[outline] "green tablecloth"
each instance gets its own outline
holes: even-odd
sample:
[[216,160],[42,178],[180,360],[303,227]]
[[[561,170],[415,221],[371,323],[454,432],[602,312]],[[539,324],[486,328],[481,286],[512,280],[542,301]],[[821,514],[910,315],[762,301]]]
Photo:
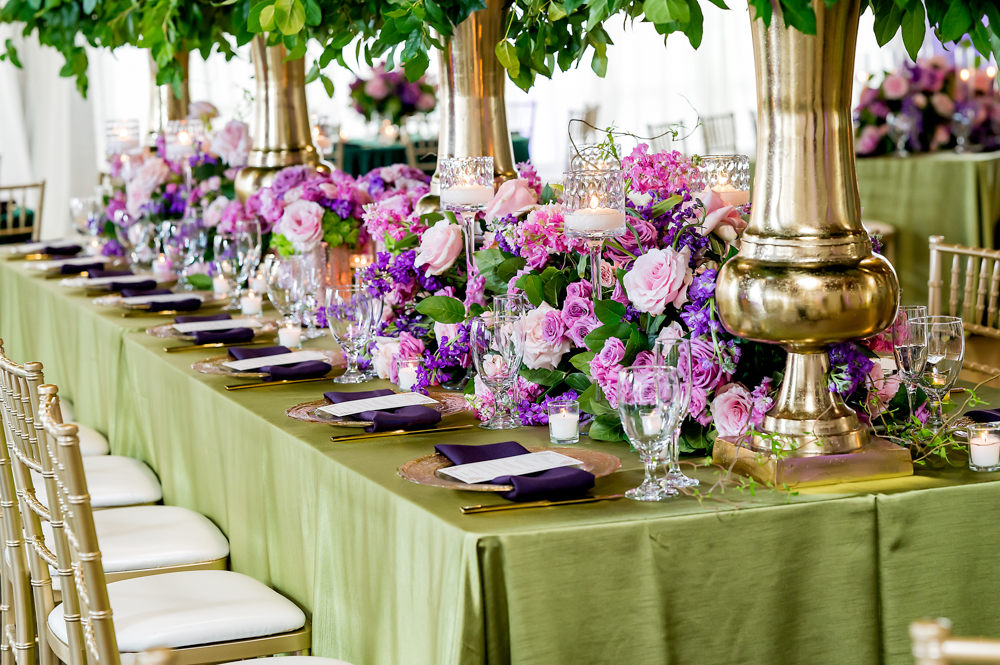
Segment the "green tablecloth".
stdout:
[[[373,169],[399,163],[405,163],[407,159],[404,147],[401,143],[387,145],[376,140],[350,140],[344,144],[344,171],[354,176],[362,175]],[[516,163],[530,160],[529,149],[529,139],[518,136],[512,136],[513,154]]]
[[[210,353],[163,354],[164,341],[143,334],[142,327],[167,321],[163,318],[125,319],[49,281],[29,276],[15,263],[0,263],[0,333],[11,357],[43,361],[47,377],[77,408],[78,419],[108,432],[114,452],[144,459],[160,476],[166,502],[196,509],[215,521],[231,540],[231,567],[272,585],[305,607],[313,620],[314,652],[360,665],[394,663],[622,663],[773,664],[910,663],[907,623],[918,617],[951,617],[957,634],[1000,636],[1000,578],[995,572],[1000,533],[991,520],[1000,506],[1000,475],[956,470],[884,482],[829,487],[800,493],[726,491],[723,501],[686,498],[650,505],[623,500],[555,509],[463,516],[459,506],[502,499],[413,485],[397,477],[396,468],[442,441],[487,443],[511,439],[538,446],[548,439],[541,427],[505,432],[472,431],[337,443],[328,438],[345,430],[287,419],[285,408],[320,397],[329,384],[307,384],[238,392],[224,391],[235,380],[195,373],[189,365]],[[597,482],[598,493],[619,493],[642,479],[638,461],[625,444],[584,440],[580,445],[619,455],[623,469]],[[710,469],[693,472],[706,483],[715,476]],[[331,347],[325,338],[306,343],[309,348]]]

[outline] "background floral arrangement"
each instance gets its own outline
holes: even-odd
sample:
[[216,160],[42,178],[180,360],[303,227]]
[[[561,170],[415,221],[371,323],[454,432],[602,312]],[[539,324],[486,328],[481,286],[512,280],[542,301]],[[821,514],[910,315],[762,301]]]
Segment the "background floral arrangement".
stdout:
[[[467,319],[482,313],[493,295],[521,291],[532,308],[523,316],[526,335],[523,366],[515,393],[524,424],[546,424],[545,403],[564,394],[580,399],[581,409],[592,416],[591,438],[616,441],[624,437],[616,410],[618,369],[627,365],[652,363],[652,345],[657,338],[680,337],[691,339],[693,377],[690,413],[684,424],[682,446],[685,451],[710,449],[716,435],[739,435],[760,424],[781,380],[785,354],[780,348],[735,338],[721,327],[714,302],[718,268],[734,256],[748,210],[731,207],[702,185],[697,163],[676,152],[651,153],[643,143],[621,162],[627,178],[629,234],[607,243],[601,266],[601,299],[594,303],[587,273],[587,258],[578,242],[563,234],[563,209],[552,187],[542,187],[530,165],[519,165],[520,179],[502,184],[484,215],[489,232],[475,259],[477,268],[470,280],[465,274],[460,228],[448,216],[415,214],[404,198],[367,205],[364,219],[371,233],[386,232],[387,246],[364,276],[388,305],[381,335],[373,351],[374,365],[380,376],[394,381],[393,358],[422,358],[416,389],[421,390],[459,375],[469,366]],[[894,378],[886,378],[876,356],[892,351],[884,335],[861,343],[844,343],[831,349],[830,389],[843,396],[864,418],[881,417],[899,422],[909,418],[905,392]],[[491,417],[494,408],[492,394],[476,377],[466,395],[481,420]]]
[[993,92],[994,80],[983,70],[971,69],[969,81],[961,81],[955,66],[948,63],[942,56],[927,59],[918,59],[915,64],[906,63],[898,71],[886,74],[878,87],[867,86],[861,92],[859,104],[855,111],[856,135],[856,152],[860,155],[878,155],[893,152],[896,147],[890,138],[887,117],[890,113],[901,114],[909,118],[912,128],[906,145],[915,152],[932,152],[956,145],[952,130],[953,115],[957,112],[967,113],[971,120],[969,143],[987,150],[1000,149],[1000,100]]
[[422,77],[411,83],[401,71],[386,71],[384,63],[374,67],[371,78],[366,79],[359,77],[350,86],[350,94],[354,109],[369,121],[376,117],[388,119],[393,124],[398,125],[406,118],[417,113],[428,113],[436,107],[435,87],[430,84]]

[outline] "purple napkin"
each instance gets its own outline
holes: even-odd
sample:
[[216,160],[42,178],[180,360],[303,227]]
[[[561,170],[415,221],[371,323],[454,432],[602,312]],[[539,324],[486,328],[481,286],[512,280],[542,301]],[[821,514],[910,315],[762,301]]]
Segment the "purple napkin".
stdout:
[[[581,497],[594,486],[595,479],[594,475],[584,470],[572,467],[564,467],[524,476],[501,476],[492,480],[492,484],[513,485],[513,491],[499,493],[505,498],[514,501],[561,500]],[[444,444],[435,446],[435,450],[457,465],[515,456],[530,453],[517,442],[509,441],[500,443],[477,446],[466,445]]]
[[67,275],[79,274],[85,271],[89,273],[92,270],[98,270],[104,267],[104,262],[96,262],[89,264],[64,264],[59,267],[58,274]]
[[983,409],[969,411],[963,414],[965,416],[977,423],[983,423],[1000,422],[1000,409]]
[[53,256],[72,256],[78,254],[82,248],[78,245],[67,245],[65,246],[48,246],[44,247],[41,253]]
[[226,330],[212,331],[196,331],[191,333],[196,344],[229,343],[236,343],[249,342],[253,340],[255,334],[253,329],[240,327]]
[[203,315],[184,315],[175,317],[175,323],[203,322],[212,321],[230,320],[231,316],[226,313],[219,313],[221,314]]
[[233,359],[238,360],[284,354],[290,352],[289,348],[282,346],[272,346],[274,347],[254,348],[237,348],[229,349],[228,353]]
[[137,282],[110,282],[106,284],[110,291],[123,291],[128,290],[134,295],[149,295],[152,290],[156,290],[157,282],[153,279],[150,279]]
[[[270,365],[261,367],[258,371],[270,375],[265,379],[270,381],[321,378],[330,372],[332,368],[330,364],[320,361],[306,361],[287,365]],[[235,359],[240,360],[251,358],[256,358],[289,353],[289,349],[283,346],[275,346],[262,348],[229,348],[229,355]]]
[[157,295],[166,295],[174,293],[169,289],[153,289],[149,290],[143,289],[133,291],[131,288],[124,288],[121,293],[122,297],[148,296]]
[[91,278],[117,277],[126,276],[130,276],[134,274],[130,269],[110,269],[108,270],[89,270],[88,273]]
[[[392,431],[400,429],[411,430],[422,429],[432,427],[441,421],[441,413],[435,409],[421,405],[414,405],[388,410],[379,410],[365,411],[350,417],[359,420],[371,421],[375,424],[364,429],[368,432]],[[348,392],[331,391],[323,395],[334,404],[339,404],[356,400],[391,395],[395,393],[391,390],[385,389],[370,391]]]
[[[153,312],[164,311],[191,311],[199,309],[203,302],[197,298],[191,298],[167,302],[150,302],[147,311]],[[121,296],[126,297],[161,295],[171,294],[174,292],[169,289],[143,289],[125,288],[121,290]]]

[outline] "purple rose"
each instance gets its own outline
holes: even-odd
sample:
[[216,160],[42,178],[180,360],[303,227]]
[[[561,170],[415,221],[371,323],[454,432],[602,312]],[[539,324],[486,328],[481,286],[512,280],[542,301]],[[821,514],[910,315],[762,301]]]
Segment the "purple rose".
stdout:
[[592,286],[589,281],[578,281],[568,285],[567,290],[567,299],[572,298],[577,298],[590,299],[592,294]]
[[600,321],[596,317],[591,315],[577,320],[570,324],[566,334],[572,341],[575,346],[580,347],[585,347],[584,338],[601,325]]
[[302,184],[309,178],[310,168],[306,166],[294,166],[283,169],[279,172],[271,186],[271,189],[275,197],[282,195],[289,190]]
[[616,337],[612,337],[607,339],[603,348],[595,358],[593,362],[598,362],[606,367],[620,363],[623,359],[625,355],[625,347],[622,341]]
[[593,304],[591,300],[578,297],[568,297],[562,309],[563,319],[569,327],[576,321],[583,318],[589,318],[593,317]]
[[566,327],[561,314],[559,310],[553,309],[545,313],[542,323],[542,339],[547,343],[553,345],[558,345],[562,342]]

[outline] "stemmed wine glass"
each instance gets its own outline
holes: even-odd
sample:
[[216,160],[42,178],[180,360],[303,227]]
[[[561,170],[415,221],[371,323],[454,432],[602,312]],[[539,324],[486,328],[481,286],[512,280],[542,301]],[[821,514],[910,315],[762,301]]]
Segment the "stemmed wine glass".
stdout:
[[927,346],[926,366],[920,378],[920,382],[925,392],[932,396],[932,413],[927,424],[936,434],[944,424],[943,402],[958,379],[963,364],[965,345],[963,322],[961,318],[948,316],[929,316],[915,319],[914,324],[923,324],[926,329]]
[[185,291],[194,289],[187,281],[189,269],[203,257],[207,247],[208,231],[202,226],[202,207],[192,206],[186,210],[183,218],[179,220],[169,220],[164,224],[165,232],[162,238],[162,250],[165,256],[173,266],[179,266],[178,277],[178,283]]
[[324,336],[325,332],[318,325],[316,313],[317,308],[322,306],[320,291],[326,284],[327,257],[324,245],[320,244],[311,251],[301,255],[302,262],[300,276],[302,297],[300,301],[300,314],[302,323],[305,327],[302,334],[305,339],[312,339]]
[[888,127],[888,133],[890,138],[896,146],[895,156],[900,157],[908,157],[909,153],[906,147],[908,141],[913,127],[913,122],[911,118],[904,113],[889,113],[886,118]]
[[926,306],[900,306],[892,330],[893,351],[898,371],[906,389],[910,414],[914,413],[914,400],[917,384],[925,369],[927,358],[927,327],[920,319],[927,316]]
[[228,311],[241,310],[240,302],[241,284],[247,280],[255,266],[253,259],[255,250],[253,235],[245,230],[237,229],[230,233],[217,233],[214,240],[214,265],[217,273],[222,275],[235,288],[231,296],[231,301],[224,309]]
[[499,430],[515,429],[523,425],[516,413],[511,394],[511,388],[515,383],[523,361],[524,341],[524,329],[520,318],[508,315],[495,315],[488,319],[479,317],[470,320],[470,348],[475,366],[480,378],[493,394],[495,409],[494,417],[480,424],[481,428]]
[[669,444],[664,450],[664,460],[667,470],[664,484],[670,487],[679,488],[699,485],[699,481],[684,474],[679,465],[679,440],[684,418],[688,413],[691,396],[692,372],[692,354],[690,340],[683,339],[657,339],[654,345],[655,364],[670,367],[677,371],[680,383],[675,395],[680,416],[676,420],[673,429],[669,434]]
[[[382,320],[384,308],[384,302],[382,298],[371,294],[368,290],[367,285],[362,284],[361,287],[368,295],[368,300],[369,306],[365,340],[362,346],[362,353],[366,354],[370,353],[379,326]],[[372,380],[378,377],[373,366],[369,365],[368,369],[362,370],[367,380]]]
[[155,229],[153,224],[143,219],[136,219],[124,211],[120,210],[115,212],[114,225],[116,239],[125,251],[132,269],[143,268],[150,268],[154,257],[153,253],[152,244]]
[[70,203],[71,218],[76,231],[88,241],[92,238],[100,234],[100,223],[104,210],[103,202],[97,195],[78,198],[71,198]]
[[370,297],[361,286],[341,286],[323,287],[320,291],[321,306],[325,308],[327,323],[333,338],[341,348],[345,356],[346,370],[344,374],[333,379],[334,383],[351,384],[364,382],[367,378],[358,368],[358,356],[363,349],[368,336],[368,327],[371,317]]
[[678,369],[661,365],[624,367],[619,371],[617,397],[620,420],[631,444],[638,451],[645,470],[644,482],[638,487],[627,491],[626,497],[634,500],[645,501],[658,501],[678,495],[676,487],[655,481],[655,474],[663,448],[669,446],[673,429],[682,412],[678,398],[681,382]]
[[268,255],[265,260],[263,269],[267,295],[271,303],[283,317],[282,323],[296,320],[295,311],[296,307],[303,297],[301,276],[302,270],[302,256],[286,256]]

